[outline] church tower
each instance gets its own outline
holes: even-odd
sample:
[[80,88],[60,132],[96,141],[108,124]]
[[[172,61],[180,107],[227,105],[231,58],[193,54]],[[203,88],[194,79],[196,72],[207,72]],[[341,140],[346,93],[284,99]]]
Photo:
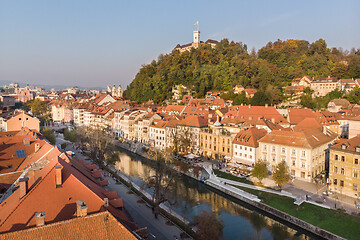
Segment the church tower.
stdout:
[[200,31],[198,30],[194,31],[193,32],[193,46],[194,48],[198,48],[198,47],[200,43]]

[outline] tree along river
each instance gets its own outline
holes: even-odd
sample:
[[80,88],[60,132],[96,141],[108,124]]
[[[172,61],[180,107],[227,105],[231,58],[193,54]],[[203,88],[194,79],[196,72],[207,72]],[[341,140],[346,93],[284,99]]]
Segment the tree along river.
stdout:
[[[198,181],[189,177],[180,174],[176,176],[176,189],[174,194],[176,201],[170,205],[167,201],[165,204],[170,207],[176,212],[191,222],[194,217],[198,215],[203,211],[211,211],[215,213],[217,217],[223,221],[224,228],[223,231],[223,239],[316,239],[320,239],[313,235],[296,227],[285,223],[280,220],[275,220],[265,215],[268,215],[238,200],[213,189]],[[134,183],[150,192],[151,194],[151,189],[147,189],[145,180],[155,172],[153,167],[152,160],[147,159],[119,148],[119,152],[120,159],[115,165],[116,169],[120,171],[131,179]]]

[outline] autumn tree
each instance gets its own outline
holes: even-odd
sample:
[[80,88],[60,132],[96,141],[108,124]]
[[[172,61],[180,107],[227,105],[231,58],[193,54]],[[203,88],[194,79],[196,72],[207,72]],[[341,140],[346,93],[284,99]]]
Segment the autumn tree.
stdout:
[[252,176],[258,178],[260,182],[269,175],[266,162],[262,160],[260,160],[255,163],[252,171],[251,172]]
[[78,142],[83,145],[84,148],[88,148],[90,150],[90,154],[93,159],[102,162],[109,156],[113,153],[113,144],[114,142],[111,130],[109,128],[105,128],[98,126],[87,127],[79,128],[77,133],[78,135]]
[[199,214],[201,215],[196,216],[194,220],[194,224],[197,228],[196,235],[196,239],[202,240],[206,240],[210,239],[215,240],[221,239],[223,235],[223,230],[224,226],[222,221],[217,219],[217,218],[214,213],[204,211]]
[[285,161],[281,161],[281,162],[277,164],[274,172],[273,173],[273,179],[277,185],[281,187],[285,185],[290,180],[290,176],[289,173],[288,168],[286,165]]
[[34,99],[27,102],[26,101],[26,105],[31,111],[34,116],[39,117],[43,116],[47,114],[49,110],[48,105],[45,101],[41,101],[40,99]]
[[174,173],[172,172],[166,164],[165,159],[164,153],[160,152],[156,150],[149,150],[148,153],[149,158],[153,161],[153,168],[154,172],[151,172],[145,180],[147,187],[153,189],[153,193],[152,198],[154,205],[155,210],[158,211],[159,205],[162,203],[167,201],[171,204],[173,204],[175,200],[175,196],[174,194],[176,190],[176,186],[175,177]]

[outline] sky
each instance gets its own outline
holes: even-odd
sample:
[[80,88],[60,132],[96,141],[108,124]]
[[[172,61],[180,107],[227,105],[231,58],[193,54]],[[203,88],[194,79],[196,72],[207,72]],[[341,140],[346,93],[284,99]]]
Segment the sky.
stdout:
[[135,1],[105,0],[0,0],[0,81],[9,81],[43,85],[58,85],[87,87],[104,87],[109,84],[120,84],[124,89],[133,80],[142,65],[149,63],[160,55],[170,53],[178,43],[183,44],[192,42],[192,32],[197,29],[192,25],[199,20],[200,37],[203,42],[209,39],[220,40],[224,38],[237,42],[247,44],[249,51],[253,48],[259,49],[270,41],[293,39],[305,40],[312,42],[320,38],[325,39],[329,47],[340,47],[344,49],[360,48],[360,1],[356,0],[305,0],[299,1],[277,0],[220,1],[216,0],[178,0],[139,0]]

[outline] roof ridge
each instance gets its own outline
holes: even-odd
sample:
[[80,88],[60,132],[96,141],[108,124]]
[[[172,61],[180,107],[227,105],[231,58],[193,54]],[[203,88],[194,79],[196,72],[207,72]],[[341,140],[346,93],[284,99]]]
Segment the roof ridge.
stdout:
[[[32,192],[36,190],[35,189],[39,186],[41,182],[43,182],[50,173],[55,167],[56,164],[54,164],[54,165],[48,172],[34,187],[22,198],[20,200],[16,207],[11,211],[5,219],[0,225],[0,228],[7,220],[15,211],[25,199],[27,199]],[[50,160],[49,164],[51,162]]]

